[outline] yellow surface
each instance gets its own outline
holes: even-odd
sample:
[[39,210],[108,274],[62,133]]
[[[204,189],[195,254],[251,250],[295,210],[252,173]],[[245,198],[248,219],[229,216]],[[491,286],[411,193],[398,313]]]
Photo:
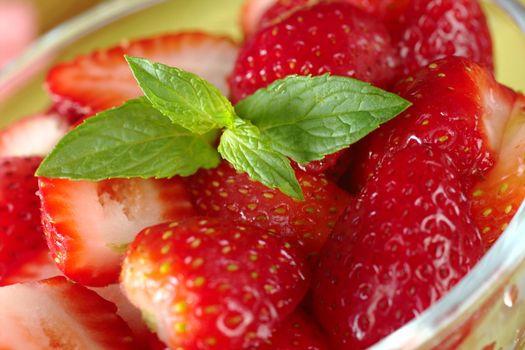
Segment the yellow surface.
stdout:
[[[97,48],[102,48],[114,45],[121,40],[153,35],[170,31],[189,29],[200,29],[217,33],[232,35],[236,38],[240,38],[240,31],[238,27],[240,6],[243,0],[170,0],[165,3],[114,23],[78,41],[64,50],[62,54],[57,57],[58,61],[72,58],[78,54],[87,53]],[[500,81],[518,90],[525,91],[525,36],[518,29],[504,14],[490,5],[486,5],[490,25],[493,32],[496,54],[497,76]],[[50,102],[42,87],[44,72],[17,93],[16,97],[0,103],[0,126],[6,124],[10,121],[19,117],[46,109]]]

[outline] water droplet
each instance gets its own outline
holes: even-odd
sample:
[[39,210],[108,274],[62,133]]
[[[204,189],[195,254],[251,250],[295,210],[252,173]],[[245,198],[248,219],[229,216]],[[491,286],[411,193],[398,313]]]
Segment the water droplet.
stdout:
[[516,302],[519,296],[519,290],[516,285],[512,285],[507,287],[504,293],[503,299],[504,303],[507,307],[512,308]]

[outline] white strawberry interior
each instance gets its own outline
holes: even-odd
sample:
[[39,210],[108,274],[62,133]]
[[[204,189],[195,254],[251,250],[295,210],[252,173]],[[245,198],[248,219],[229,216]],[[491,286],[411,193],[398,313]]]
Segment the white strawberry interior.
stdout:
[[119,260],[126,247],[143,228],[163,222],[165,208],[159,198],[159,190],[155,185],[155,180],[129,179],[116,179],[108,181],[92,182],[78,182],[74,190],[69,193],[70,198],[67,202],[71,204],[69,215],[77,220],[75,224],[81,237],[85,240],[84,259],[89,262],[97,262],[101,264],[109,263],[107,259],[114,259]]
[[[237,56],[238,50],[229,40],[219,40],[214,37],[209,38],[204,37],[200,40],[196,40],[191,35],[186,37],[182,36],[180,37],[177,50],[166,54],[162,54],[162,45],[166,44],[159,37],[159,54],[155,55],[152,59],[157,62],[182,69],[196,74],[219,88],[223,94],[228,95],[229,89],[226,78],[232,70]],[[148,56],[141,49],[135,50],[138,47],[130,47],[128,55],[143,57]],[[123,66],[123,67],[129,76],[129,67]]]
[[492,81],[485,81],[480,84],[481,97],[483,101],[484,111],[482,118],[484,124],[485,132],[489,142],[490,149],[494,150],[498,150],[501,145],[506,126],[509,120],[512,110],[513,101],[512,100],[513,96],[498,84],[496,84]]
[[0,335],[0,349],[11,349],[38,350],[50,348],[85,349],[96,349],[101,348],[92,342],[83,326],[79,324],[70,314],[58,295],[50,288],[36,284],[22,285],[18,284],[0,288]]
[[0,156],[44,156],[48,154],[59,140],[65,135],[69,128],[67,124],[57,115],[38,115],[31,117],[22,119],[12,124],[0,133]]
[[490,173],[488,178],[495,180],[505,181],[505,178],[525,178],[525,98],[522,97],[515,106],[511,114],[511,118],[506,126],[505,132],[503,136],[498,157],[502,161],[497,161],[496,165]]

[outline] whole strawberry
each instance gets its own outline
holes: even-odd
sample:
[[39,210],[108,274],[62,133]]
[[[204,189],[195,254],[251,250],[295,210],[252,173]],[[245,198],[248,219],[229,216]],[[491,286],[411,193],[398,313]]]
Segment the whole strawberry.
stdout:
[[304,257],[282,239],[268,232],[246,224],[236,224],[228,220],[199,217],[195,217],[148,228],[140,233],[130,247],[124,263],[121,278],[124,290],[131,302],[141,309],[151,326],[158,334],[160,339],[172,348],[197,349],[244,349],[253,347],[269,339],[273,328],[290,314],[302,299],[308,287],[309,277]]
[[349,4],[340,2],[322,3],[298,10],[281,21],[260,31],[249,40],[241,50],[229,80],[232,100],[236,102],[276,80],[291,74],[306,75],[319,75],[329,72],[333,75],[350,76],[380,86],[386,86],[391,82],[396,64],[394,49],[390,42],[390,37],[385,27],[373,17]]
[[313,175],[297,170],[296,175],[305,195],[305,201],[297,201],[285,195],[276,189],[271,189],[260,183],[252,180],[244,173],[238,173],[228,162],[223,162],[219,167],[209,170],[201,170],[195,175],[189,179],[189,184],[195,203],[196,208],[204,215],[245,222],[280,235],[291,241],[299,243],[307,254],[315,254],[321,249],[339,217],[343,212],[350,199],[349,195],[328,180],[322,175]]
[[428,143],[448,151],[459,171],[466,189],[470,189],[478,181],[493,167],[499,147],[502,141],[505,127],[510,117],[516,94],[498,83],[490,72],[470,60],[456,57],[452,57],[434,62],[413,76],[403,80],[394,88],[395,92],[414,104],[402,114],[386,124],[352,148],[356,167],[352,169],[353,185],[357,188],[362,187],[377,168],[378,164],[385,154],[392,153],[411,144]]
[[[257,31],[273,24],[285,18],[293,12],[303,7],[313,5],[324,0],[245,0],[241,14],[241,24],[246,38],[250,37]],[[396,23],[408,4],[410,0],[338,0],[351,4],[360,9],[378,18],[385,23]]]
[[494,68],[491,37],[485,16],[477,0],[411,0],[405,11],[400,17],[397,30],[392,31],[394,40],[397,44],[399,54],[402,64],[404,75],[410,74],[435,60],[452,56],[458,56],[470,59],[493,71]]
[[439,299],[459,281],[477,262],[484,252],[479,232],[472,219],[467,198],[462,189],[459,174],[450,157],[438,148],[421,145],[404,148],[386,159],[374,177],[370,180],[347,210],[321,254],[314,282],[313,296],[315,313],[330,337],[334,349],[363,349],[370,346],[406,323]]
[[2,280],[12,269],[16,269],[27,260],[47,249],[40,222],[39,202],[36,193],[38,189],[37,179],[33,175],[43,158],[40,157],[8,157],[0,159],[0,285]]

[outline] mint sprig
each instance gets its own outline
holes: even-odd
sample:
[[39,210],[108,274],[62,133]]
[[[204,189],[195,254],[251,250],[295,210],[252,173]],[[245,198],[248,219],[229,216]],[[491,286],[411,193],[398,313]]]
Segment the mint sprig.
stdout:
[[232,164],[235,169],[241,171],[246,172],[252,179],[268,185],[272,187],[278,187],[285,194],[298,199],[304,199],[300,185],[297,181],[289,159],[273,149],[270,141],[262,137],[258,128],[240,119],[235,128],[225,130],[221,137],[220,143],[218,149],[223,158]]
[[197,135],[172,122],[149,104],[145,97],[127,102],[120,107],[108,110],[88,119],[62,138],[36,172],[38,176],[65,178],[80,180],[100,180],[110,178],[134,177],[149,178],[168,178],[176,174],[184,176],[193,174],[200,168],[213,168],[219,164],[220,158],[217,151],[211,144],[217,136],[216,132],[204,135]]
[[266,138],[270,139],[275,150],[301,163],[322,159],[325,155],[334,153],[356,142],[377,128],[383,123],[405,110],[411,104],[400,97],[360,81],[339,76],[322,75],[317,77],[299,76],[291,76],[275,82],[267,88],[258,90],[255,94],[246,98],[235,107],[238,115],[252,122]]
[[234,108],[228,99],[215,86],[194,74],[158,63],[154,63],[142,58],[126,56],[127,61],[141,89],[154,108],[161,112],[175,123],[197,134],[202,134],[223,127],[231,127],[236,116]]
[[[253,179],[297,199],[303,199],[302,191],[289,160],[304,163],[319,159],[347,147],[408,108],[409,102],[395,95],[350,78],[325,75],[318,77],[291,76],[275,82],[239,103],[235,108],[217,88],[194,74],[136,57],[126,58],[145,97],[129,101],[120,107],[101,112],[68,133],[42,163],[37,172],[38,176],[86,180],[138,177],[145,178],[168,178],[176,175],[189,176],[201,168],[214,168],[220,163],[220,155],[238,170],[246,172]],[[222,132],[218,149],[212,146]]]

